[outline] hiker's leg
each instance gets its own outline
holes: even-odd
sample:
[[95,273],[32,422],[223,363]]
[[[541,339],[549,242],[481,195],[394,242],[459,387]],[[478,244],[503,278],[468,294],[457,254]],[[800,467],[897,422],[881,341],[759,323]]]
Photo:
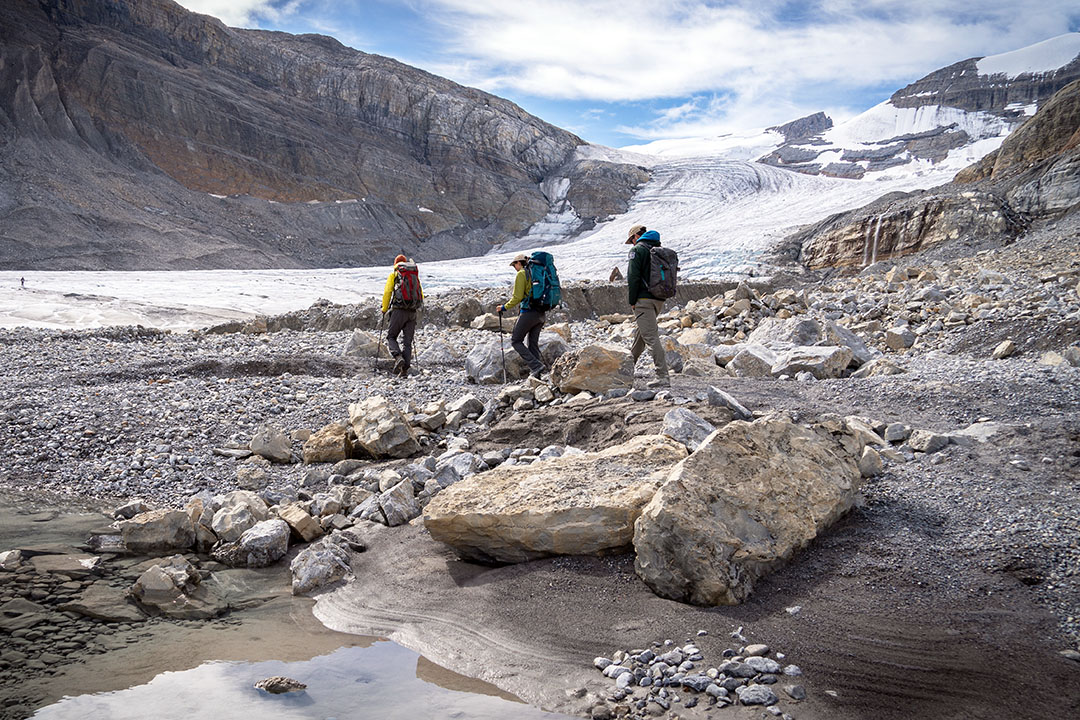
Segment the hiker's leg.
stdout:
[[400,311],[405,318],[403,325],[402,357],[404,361],[404,370],[407,372],[411,364],[413,339],[415,334],[417,314],[415,310]]
[[633,307],[636,328],[635,329],[630,350],[635,365],[637,360],[646,347],[646,341],[643,335],[643,317],[647,312],[643,305],[644,300],[640,300]]
[[646,314],[645,331],[646,336],[645,340],[651,348],[657,375],[659,379],[668,379],[669,373],[666,358],[666,352],[661,341],[658,329],[657,318],[663,307],[663,300],[648,299],[644,301],[650,309]]
[[514,328],[511,339],[513,348],[526,363],[532,372],[538,372],[544,369],[543,363],[538,358],[534,357],[530,349],[525,345],[524,340],[539,321],[542,325],[542,318],[539,312],[531,311],[522,311],[519,316]]
[[545,314],[537,312],[537,321],[530,330],[528,334],[528,348],[530,352],[539,363],[541,368],[546,368],[541,355],[539,344],[539,337],[542,329],[545,323]]
[[406,320],[404,311],[397,309],[390,310],[390,318],[387,333],[387,343],[392,356],[396,358],[401,356],[401,349],[397,341],[398,336],[402,331]]

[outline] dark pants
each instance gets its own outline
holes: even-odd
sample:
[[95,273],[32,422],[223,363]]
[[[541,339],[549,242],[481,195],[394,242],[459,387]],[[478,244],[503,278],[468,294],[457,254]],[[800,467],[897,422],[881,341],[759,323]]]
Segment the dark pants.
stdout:
[[[534,375],[545,369],[539,350],[539,336],[545,321],[545,314],[534,310],[523,310],[519,315],[512,333],[512,345],[515,350],[525,361]],[[528,347],[522,342],[528,337]]]
[[[394,308],[390,312],[390,317],[387,338],[388,346],[392,355],[396,358],[402,357],[406,371],[411,364],[412,350],[412,344],[416,326],[417,310]],[[402,342],[403,347],[399,347],[397,339],[399,334],[403,335]]]

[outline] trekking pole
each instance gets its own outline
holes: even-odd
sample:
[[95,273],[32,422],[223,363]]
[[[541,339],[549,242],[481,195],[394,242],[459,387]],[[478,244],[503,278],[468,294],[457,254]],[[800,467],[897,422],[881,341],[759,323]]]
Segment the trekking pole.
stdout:
[[502,362],[502,368],[503,384],[505,385],[507,381],[506,374],[504,339],[504,333],[502,311],[500,308],[498,314],[500,337],[500,350]]
[[385,318],[385,313],[379,315],[381,316],[377,325],[377,351],[373,363],[373,374],[377,374],[378,368],[378,360],[381,354],[382,338],[382,325]]

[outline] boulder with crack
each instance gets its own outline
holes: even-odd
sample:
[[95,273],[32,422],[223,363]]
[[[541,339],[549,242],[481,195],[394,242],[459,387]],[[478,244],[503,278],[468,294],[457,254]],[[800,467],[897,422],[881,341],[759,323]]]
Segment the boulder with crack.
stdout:
[[687,456],[683,444],[661,435],[638,436],[625,443],[598,452],[569,455],[526,466],[503,466],[459,481],[438,494],[425,509],[424,522],[432,537],[453,547],[464,557],[485,562],[520,562],[558,554],[601,554],[627,548],[632,540],[635,519],[673,465]]
[[779,418],[765,418],[752,423],[735,420],[711,435],[699,449],[674,468],[636,521],[634,534],[635,566],[637,573],[659,596],[705,606],[741,603],[751,592],[756,581],[792,556],[853,507],[861,476],[855,460],[827,430],[804,427]]

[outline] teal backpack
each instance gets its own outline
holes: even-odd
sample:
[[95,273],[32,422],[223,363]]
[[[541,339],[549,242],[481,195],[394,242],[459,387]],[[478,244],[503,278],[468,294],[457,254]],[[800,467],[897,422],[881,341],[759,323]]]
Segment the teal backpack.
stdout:
[[523,303],[527,309],[545,312],[559,305],[561,298],[561,286],[553,260],[553,256],[549,253],[541,251],[535,251],[529,259],[526,268],[531,287]]

